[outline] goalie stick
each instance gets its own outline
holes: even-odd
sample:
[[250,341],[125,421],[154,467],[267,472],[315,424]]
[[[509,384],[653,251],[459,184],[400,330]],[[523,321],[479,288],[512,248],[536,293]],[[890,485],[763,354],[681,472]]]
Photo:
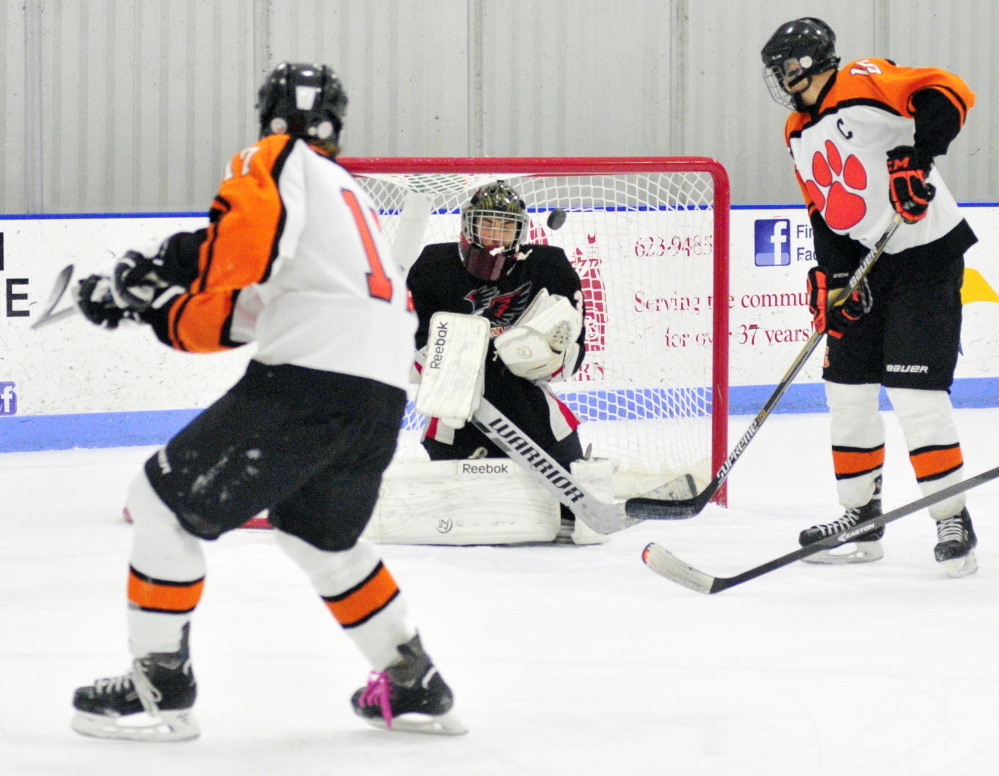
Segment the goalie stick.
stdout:
[[76,313],[77,309],[74,304],[58,312],[53,312],[55,308],[60,302],[68,287],[74,271],[74,264],[69,264],[61,270],[57,276],[53,287],[45,304],[42,308],[38,319],[31,325],[30,329],[37,329],[63,319]]
[[[670,505],[673,501],[648,498],[632,498],[623,503],[610,503],[599,500],[576,482],[571,474],[520,430],[509,418],[483,396],[471,419],[475,426],[511,458],[537,477],[538,481],[590,528],[601,534],[613,533],[648,519],[674,519],[675,515],[662,509],[662,505]],[[693,489],[693,479],[688,473],[665,486],[691,493]]]
[[713,594],[750,580],[829,548],[851,542],[891,522],[919,511],[929,506],[993,480],[999,477],[999,466],[879,516],[847,531],[824,538],[754,568],[731,577],[715,577],[700,571],[689,565],[655,542],[649,544],[642,553],[643,560],[652,571],[676,583],[701,593]]
[[[677,519],[689,518],[698,515],[712,499],[726,479],[735,464],[778,403],[823,337],[823,333],[813,331],[803,348],[763,407],[753,420],[705,490],[692,498],[668,502],[660,502],[648,505],[660,511],[668,512],[670,517]],[[902,217],[896,213],[888,227],[872,249],[861,261],[844,290],[832,305],[839,308],[858,289],[874,264],[884,251],[891,238],[902,221]],[[629,503],[634,502],[637,508],[646,499],[633,499]]]

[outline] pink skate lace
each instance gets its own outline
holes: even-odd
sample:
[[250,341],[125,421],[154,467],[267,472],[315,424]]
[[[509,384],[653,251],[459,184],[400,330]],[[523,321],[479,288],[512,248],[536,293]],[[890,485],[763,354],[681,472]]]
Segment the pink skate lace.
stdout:
[[381,712],[387,728],[391,729],[393,716],[390,701],[390,687],[387,672],[373,672],[369,676],[368,685],[360,697],[359,701],[362,706],[372,706],[376,704],[380,705]]

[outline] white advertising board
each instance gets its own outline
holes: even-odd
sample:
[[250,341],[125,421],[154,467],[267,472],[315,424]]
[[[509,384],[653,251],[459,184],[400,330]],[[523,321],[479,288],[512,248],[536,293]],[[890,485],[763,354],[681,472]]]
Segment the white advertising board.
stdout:
[[[0,218],[0,451],[122,444],[154,444],[214,400],[238,379],[253,351],[251,346],[219,354],[199,355],[176,352],[159,343],[145,326],[107,333],[77,316],[38,330],[30,329],[59,269],[73,262],[77,279],[93,272],[108,272],[116,255],[178,231],[190,231],[206,226],[207,219],[195,214],[32,218]],[[733,412],[754,414],[808,339],[810,322],[804,290],[806,271],[813,261],[810,228],[803,207],[734,209],[731,214],[730,378]],[[963,211],[981,240],[967,254],[964,327],[954,395],[957,406],[994,406],[999,374],[999,240],[999,206],[968,206]],[[669,315],[656,325],[657,338],[674,348],[710,348],[711,310],[710,288],[678,288],[669,295],[645,293],[642,288],[627,289],[628,299],[619,300],[637,319],[668,311]],[[821,411],[820,355],[815,356],[798,377],[798,400],[788,393],[790,411]],[[621,251],[614,260],[648,262],[633,251]]]

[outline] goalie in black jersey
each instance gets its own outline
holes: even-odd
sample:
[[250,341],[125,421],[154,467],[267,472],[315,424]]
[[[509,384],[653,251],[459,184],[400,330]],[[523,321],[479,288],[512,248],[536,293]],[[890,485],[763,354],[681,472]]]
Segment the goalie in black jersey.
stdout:
[[[577,418],[550,390],[549,382],[570,378],[584,359],[584,310],[580,279],[561,247],[529,243],[530,225],[526,204],[517,192],[502,180],[478,188],[462,211],[460,241],[427,245],[411,268],[407,280],[419,321],[416,337],[417,350],[427,348],[432,315],[441,311],[483,317],[489,321],[491,338],[485,365],[483,395],[566,469],[582,457]],[[421,442],[432,460],[507,457],[503,452],[475,427],[430,417]],[[530,324],[545,319],[543,333]],[[563,519],[570,520],[572,514],[563,508]]]

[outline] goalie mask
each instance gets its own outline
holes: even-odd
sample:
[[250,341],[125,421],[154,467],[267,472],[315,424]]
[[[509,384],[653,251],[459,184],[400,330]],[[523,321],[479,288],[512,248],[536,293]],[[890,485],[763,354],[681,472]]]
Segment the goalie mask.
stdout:
[[482,280],[495,281],[510,273],[516,261],[526,258],[519,251],[520,245],[527,233],[528,217],[526,205],[515,190],[501,181],[479,187],[461,213],[461,234],[459,249],[464,266],[471,275]]
[[805,87],[797,92],[807,90],[813,76],[838,67],[840,59],[835,52],[836,33],[823,21],[810,16],[782,24],[762,49],[761,54],[764,66],[764,80],[773,99],[788,109],[801,111],[806,109],[798,95],[789,92],[806,80]]
[[259,90],[257,106],[261,125],[261,137],[276,134],[286,134],[336,144],[343,126],[347,100],[342,84],[330,67],[321,64],[285,63],[276,66]]

